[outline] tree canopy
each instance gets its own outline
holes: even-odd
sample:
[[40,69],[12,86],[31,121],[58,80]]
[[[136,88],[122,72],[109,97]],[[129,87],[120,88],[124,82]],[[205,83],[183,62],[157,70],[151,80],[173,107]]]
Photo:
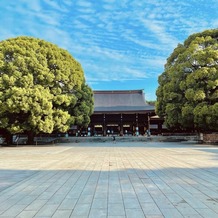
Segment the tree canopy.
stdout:
[[159,116],[165,119],[166,124],[168,128],[204,131],[218,130],[218,29],[213,29],[211,30],[207,30],[203,32],[194,34],[188,37],[183,44],[179,44],[167,60],[164,71],[158,78],[159,86],[156,92],[157,98],[156,111]]
[[43,133],[52,133],[53,131],[66,132],[72,124],[77,125],[88,125],[90,116],[93,110],[93,96],[92,91],[86,83],[83,70],[79,62],[74,59],[69,52],[43,40],[30,37],[23,37],[12,38],[0,42],[0,128],[5,129],[11,134],[27,132],[32,134]]

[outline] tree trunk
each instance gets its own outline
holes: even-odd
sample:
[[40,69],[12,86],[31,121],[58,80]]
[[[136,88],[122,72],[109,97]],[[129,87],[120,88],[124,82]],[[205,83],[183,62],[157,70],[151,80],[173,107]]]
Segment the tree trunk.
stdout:
[[5,137],[5,138],[7,145],[12,145],[13,143],[13,136],[10,132],[6,132]]
[[34,138],[35,134],[33,132],[29,132],[27,133],[28,137],[27,144],[30,145],[34,145]]

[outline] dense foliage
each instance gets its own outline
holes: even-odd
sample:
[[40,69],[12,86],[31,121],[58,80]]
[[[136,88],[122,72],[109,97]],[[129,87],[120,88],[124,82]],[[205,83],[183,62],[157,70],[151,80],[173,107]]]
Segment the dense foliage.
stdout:
[[212,29],[214,30],[209,30],[189,36],[187,40],[183,44],[179,44],[167,60],[165,67],[165,71],[159,76],[159,86],[156,93],[157,95],[156,111],[159,116],[165,118],[166,125],[170,128],[175,130],[180,129],[204,131],[218,130],[218,29]]
[[150,105],[155,106],[156,102],[157,101],[152,101],[154,100],[150,101],[145,101]]
[[92,90],[86,85],[83,71],[81,66],[67,51],[62,49],[51,43],[38,39],[30,37],[17,37],[0,42],[0,128],[7,130],[11,134],[26,132],[29,136],[29,142],[32,143],[34,134],[41,133],[52,133],[53,131],[66,132],[72,124],[84,125],[88,125],[90,116],[93,109],[93,99]]

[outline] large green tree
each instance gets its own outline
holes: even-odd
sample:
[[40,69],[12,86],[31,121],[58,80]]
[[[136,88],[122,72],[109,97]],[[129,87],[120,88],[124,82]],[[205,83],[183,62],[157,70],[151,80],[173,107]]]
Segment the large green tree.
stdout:
[[157,96],[156,111],[159,116],[165,118],[166,125],[170,128],[176,130],[182,130],[180,129],[203,131],[218,130],[218,29],[214,29],[210,30],[207,30],[203,32],[194,34],[188,37],[183,44],[179,44],[167,60],[164,71],[158,78],[159,86],[156,92]]
[[92,90],[86,84],[83,71],[81,65],[65,50],[60,48],[53,44],[40,39],[22,36],[22,37],[13,38],[6,40],[0,42],[0,127],[8,132],[8,135],[19,133],[28,133],[28,143],[33,143],[33,138],[36,133],[52,133],[53,131],[66,132],[72,124],[77,125],[88,125],[90,116],[93,110],[93,99]]

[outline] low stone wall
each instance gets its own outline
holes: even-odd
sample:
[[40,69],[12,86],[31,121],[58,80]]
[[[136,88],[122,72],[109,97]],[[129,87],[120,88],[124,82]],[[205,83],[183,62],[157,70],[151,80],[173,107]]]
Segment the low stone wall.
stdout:
[[[161,135],[157,136],[151,135],[150,137],[144,136],[116,136],[116,141],[119,142],[144,142],[148,141],[167,142],[175,142],[190,141],[194,141],[199,142],[199,136],[198,134],[195,134],[191,135],[179,135],[163,136]],[[98,136],[94,137],[71,137],[65,138],[63,137],[59,138],[59,142],[71,142],[76,143],[81,142],[85,143],[92,142],[112,142],[113,140],[112,136],[106,136],[104,137]]]
[[203,141],[207,143],[218,143],[218,133],[213,133],[209,134],[203,134]]

